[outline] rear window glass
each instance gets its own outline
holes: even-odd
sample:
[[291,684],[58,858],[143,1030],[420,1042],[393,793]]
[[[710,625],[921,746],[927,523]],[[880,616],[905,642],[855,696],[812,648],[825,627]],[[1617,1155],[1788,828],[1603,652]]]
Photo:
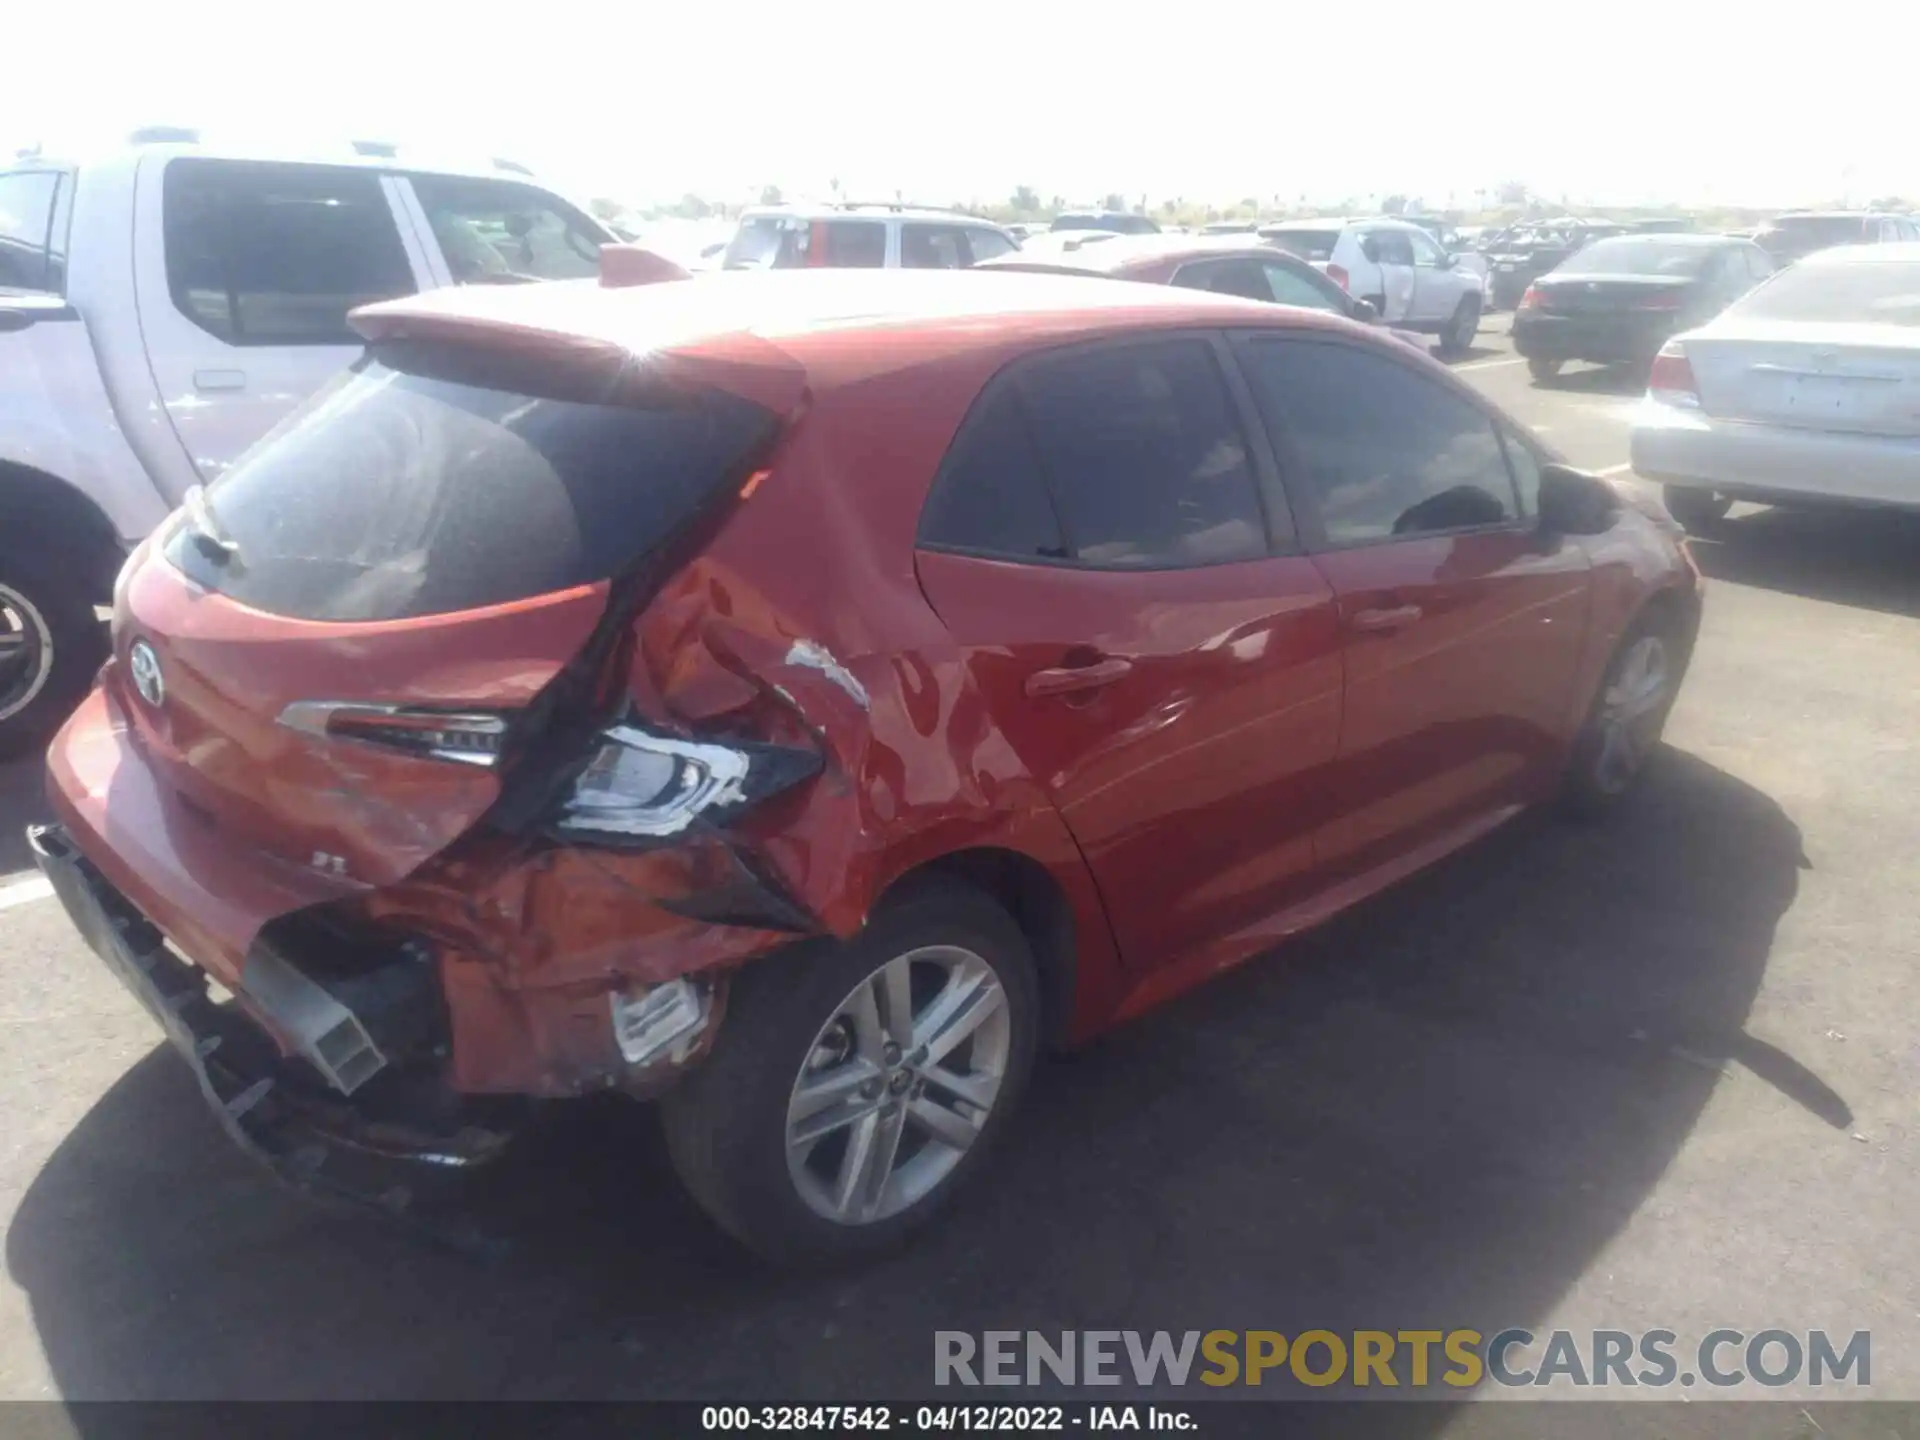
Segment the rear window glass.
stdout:
[[1920,326],[1920,264],[1905,262],[1870,262],[1824,265],[1812,262],[1784,269],[1733,307],[1741,317],[1777,321],[1800,321],[1840,324],[1877,324]]
[[55,289],[50,264],[50,237],[52,214],[60,177],[55,172],[20,172],[0,175],[0,289],[38,290]]
[[1636,275],[1690,277],[1699,274],[1711,256],[1721,252],[1711,247],[1652,238],[1623,236],[1598,240],[1580,250],[1561,266],[1562,273],[1596,275]]
[[1275,228],[1261,231],[1261,237],[1310,261],[1325,261],[1330,259],[1341,232],[1337,230]]
[[366,359],[308,402],[206,492],[212,518],[234,552],[223,557],[184,527],[169,537],[166,557],[197,582],[268,613],[325,621],[377,621],[475,609],[612,578],[674,534],[721,486],[736,478],[774,424],[767,411],[731,394],[706,390],[651,409],[597,404],[491,388],[418,372],[418,357],[390,354]]

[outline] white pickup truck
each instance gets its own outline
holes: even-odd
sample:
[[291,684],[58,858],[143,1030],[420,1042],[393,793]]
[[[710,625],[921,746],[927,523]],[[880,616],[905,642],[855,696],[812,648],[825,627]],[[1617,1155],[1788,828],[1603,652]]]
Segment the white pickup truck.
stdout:
[[588,277],[597,273],[599,246],[617,238],[605,227],[507,162],[466,170],[410,164],[391,145],[349,144],[338,154],[286,157],[224,152],[178,137],[70,164],[27,155],[0,169],[0,755],[33,745],[84,692],[105,653],[96,607],[107,603],[124,556],[197,484],[213,480],[293,408],[361,353],[344,316],[358,304],[444,285]]

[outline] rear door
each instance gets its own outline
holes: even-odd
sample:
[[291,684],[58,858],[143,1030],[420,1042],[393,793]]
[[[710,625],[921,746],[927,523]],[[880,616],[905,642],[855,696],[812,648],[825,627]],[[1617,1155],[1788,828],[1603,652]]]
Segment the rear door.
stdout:
[[1377,273],[1376,289],[1362,297],[1374,300],[1382,319],[1390,323],[1400,323],[1414,318],[1416,288],[1413,251],[1406,233],[1391,227],[1360,232],[1359,242],[1362,253]]
[[1328,824],[1317,838],[1321,862],[1347,874],[1362,874],[1447,838],[1543,791],[1562,752],[1588,609],[1588,560],[1572,542],[1540,540],[1532,513],[1538,480],[1534,453],[1454,387],[1371,345],[1247,334],[1236,337],[1236,353],[1268,425],[1307,541],[1337,600],[1346,656],[1344,719]]
[[431,283],[405,245],[394,209],[377,171],[347,167],[233,161],[187,156],[142,165],[136,196],[135,289],[148,358],[162,404],[190,464],[157,479],[176,502],[188,484],[215,480],[276,423],[360,354],[361,344],[345,322],[348,311],[365,303],[411,293]]
[[1258,431],[1215,337],[1190,335],[1075,348],[1020,364],[989,386],[958,435],[923,515],[918,570],[926,594],[956,643],[1004,738],[1056,803],[1091,866],[1127,964],[1144,969],[1173,963],[1273,913],[1311,888],[1320,770],[1334,755],[1339,727],[1339,644],[1330,587],[1298,549]]
[[1408,319],[1421,324],[1439,324],[1451,319],[1464,289],[1461,276],[1447,265],[1445,251],[1424,231],[1403,232],[1413,254],[1414,294]]

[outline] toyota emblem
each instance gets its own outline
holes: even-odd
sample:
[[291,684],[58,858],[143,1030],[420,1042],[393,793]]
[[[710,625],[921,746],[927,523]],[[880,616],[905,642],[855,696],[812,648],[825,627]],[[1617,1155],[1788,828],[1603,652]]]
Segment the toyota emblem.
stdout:
[[165,698],[165,686],[159,656],[150,644],[143,640],[136,640],[129,649],[129,666],[135,688],[143,700],[150,706],[157,709],[163,705]]

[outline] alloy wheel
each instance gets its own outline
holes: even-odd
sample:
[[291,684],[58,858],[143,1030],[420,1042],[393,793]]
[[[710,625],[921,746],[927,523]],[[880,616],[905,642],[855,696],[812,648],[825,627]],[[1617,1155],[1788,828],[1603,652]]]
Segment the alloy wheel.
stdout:
[[813,1212],[840,1225],[868,1225],[900,1213],[929,1196],[951,1175],[980,1133],[999,1096],[1012,1050],[1011,1010],[1001,980],[984,958],[960,946],[940,945],[910,950],[879,967],[849,993],[817,1034],[793,1086],[788,1104],[786,1138],[789,1173],[802,1199]]
[[37,607],[14,588],[0,584],[0,721],[4,721],[23,711],[44,689],[54,665],[54,647],[50,629]]
[[1671,669],[1666,644],[1659,635],[1646,634],[1636,638],[1622,656],[1614,676],[1603,696],[1599,717],[1600,743],[1595,762],[1594,781],[1603,794],[1618,794],[1626,789],[1658,739],[1668,696]]

